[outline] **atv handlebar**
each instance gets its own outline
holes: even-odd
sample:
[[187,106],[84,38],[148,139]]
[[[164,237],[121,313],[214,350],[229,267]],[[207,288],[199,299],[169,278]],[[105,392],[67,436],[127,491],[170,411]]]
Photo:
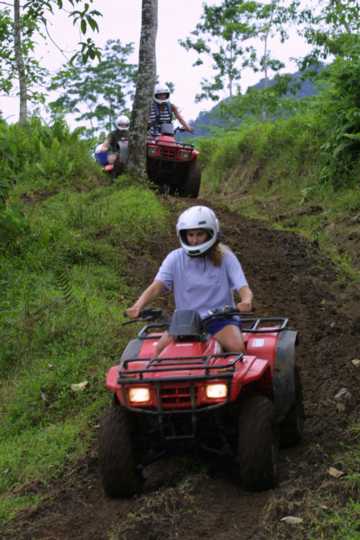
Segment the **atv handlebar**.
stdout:
[[[163,317],[163,310],[159,308],[148,308],[141,311],[140,311],[139,315],[140,316],[135,319],[129,320],[130,321],[126,321],[121,325],[133,324],[131,323],[154,321]],[[125,311],[123,316],[128,317],[127,313]]]

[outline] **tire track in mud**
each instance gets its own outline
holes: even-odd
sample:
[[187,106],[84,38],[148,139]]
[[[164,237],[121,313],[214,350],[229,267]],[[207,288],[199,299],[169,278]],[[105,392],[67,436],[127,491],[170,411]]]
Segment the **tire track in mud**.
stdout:
[[[68,471],[51,487],[34,486],[32,492],[48,496],[48,500],[34,512],[23,512],[2,534],[3,540],[16,539],[58,540],[85,539],[103,540],[114,539],[171,540],[186,536],[187,540],[194,540],[203,536],[220,540],[269,538],[264,529],[264,519],[279,519],[275,512],[273,518],[264,509],[279,497],[294,496],[295,484],[297,493],[317,486],[323,477],[329,453],[341,442],[347,440],[346,427],[359,409],[358,393],[360,370],[355,371],[350,361],[359,355],[358,346],[360,330],[360,292],[351,285],[338,283],[336,270],[330,261],[320,254],[317,246],[291,233],[270,230],[258,222],[249,220],[209,203],[216,211],[222,225],[223,239],[239,257],[255,295],[256,314],[287,316],[291,326],[299,331],[300,339],[297,355],[303,379],[306,419],[304,443],[295,449],[280,452],[280,486],[272,492],[248,494],[232,484],[229,475],[210,466],[204,471],[203,465],[190,459],[173,458],[153,465],[147,473],[148,479],[144,495],[130,500],[109,500],[104,496],[98,474],[96,448],[75,468]],[[156,272],[155,265],[139,260],[128,270],[132,276],[137,271],[136,282],[145,286]],[[353,396],[351,411],[338,412],[334,398],[336,391],[345,386]],[[177,245],[175,233],[152,246],[153,256],[160,262],[163,256]],[[192,204],[180,199],[164,198],[165,203],[178,212]]]

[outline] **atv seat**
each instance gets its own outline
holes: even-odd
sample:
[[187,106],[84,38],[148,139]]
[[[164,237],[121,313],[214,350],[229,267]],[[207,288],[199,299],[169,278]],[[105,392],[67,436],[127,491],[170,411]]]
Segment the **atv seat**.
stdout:
[[177,341],[202,341],[206,339],[206,334],[200,315],[196,311],[190,310],[175,310],[172,316],[169,329],[169,334]]

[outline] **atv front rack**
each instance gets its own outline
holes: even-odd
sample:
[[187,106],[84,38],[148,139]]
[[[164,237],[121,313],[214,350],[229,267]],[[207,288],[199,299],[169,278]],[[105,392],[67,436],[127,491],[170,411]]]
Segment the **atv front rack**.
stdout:
[[[165,377],[160,379],[156,377],[146,377],[146,383],[159,382],[171,382],[223,379],[232,378],[233,373],[237,363],[243,360],[244,353],[240,353],[223,352],[223,353],[210,355],[178,357],[134,358],[127,359],[122,362],[118,380],[118,384],[131,383],[137,383],[144,380],[144,374],[155,373],[186,371],[193,371],[204,370],[204,374],[197,376]],[[219,358],[225,358],[231,356],[235,358],[225,365],[210,365],[210,361]],[[146,368],[141,369],[129,369],[130,363],[141,362],[147,362]],[[217,373],[211,373],[216,370]]]
[[[165,440],[194,439],[197,427],[197,414],[224,407],[230,402],[231,390],[233,375],[237,363],[242,361],[244,353],[223,353],[203,356],[168,358],[137,358],[124,360],[121,365],[118,381],[122,386],[123,398],[129,411],[139,412],[158,417],[160,431]],[[139,384],[140,382],[152,385],[156,395],[156,404],[154,409],[138,406],[134,407],[129,402],[124,388],[129,384],[135,383]],[[197,405],[198,382],[212,381],[224,381],[227,387],[227,397],[220,402]],[[166,433],[164,417],[183,415],[190,418],[187,434]],[[173,377],[143,377],[151,373],[174,372],[182,370],[193,371],[206,370],[202,375]],[[217,358],[222,358],[233,355],[234,359],[224,366],[209,366],[210,361]],[[149,362],[144,369],[130,369],[131,364],[140,361]]]

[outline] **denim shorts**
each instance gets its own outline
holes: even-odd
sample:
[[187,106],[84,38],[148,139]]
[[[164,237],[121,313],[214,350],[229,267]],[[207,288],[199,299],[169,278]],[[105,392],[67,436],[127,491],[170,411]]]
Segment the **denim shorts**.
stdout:
[[95,158],[98,163],[103,166],[105,166],[108,162],[108,152],[96,152],[95,154]]
[[219,319],[214,319],[205,324],[206,330],[210,335],[214,335],[220,331],[225,327],[229,325],[237,326],[240,330],[241,326],[241,323],[240,318],[231,318],[227,319],[221,318]]

